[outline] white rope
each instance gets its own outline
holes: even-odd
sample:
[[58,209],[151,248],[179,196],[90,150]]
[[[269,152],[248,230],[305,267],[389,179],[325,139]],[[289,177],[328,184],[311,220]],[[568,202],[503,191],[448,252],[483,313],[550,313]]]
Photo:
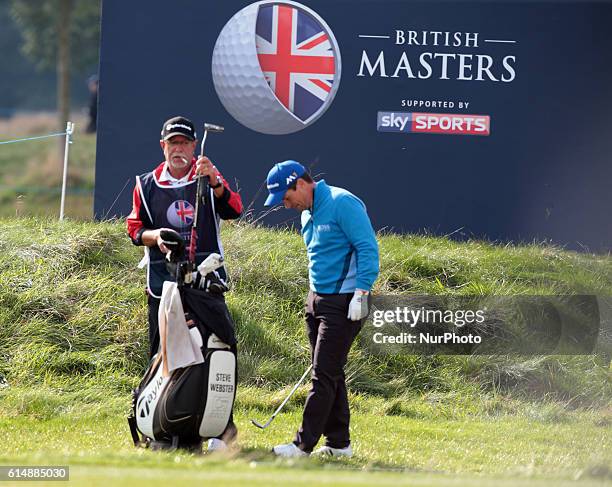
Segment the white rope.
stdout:
[[53,137],[61,136],[65,136],[67,132],[61,132],[63,133],[58,133],[40,136],[39,136],[17,139],[6,141],[4,141],[0,142],[0,145],[8,144],[25,141],[34,140]]

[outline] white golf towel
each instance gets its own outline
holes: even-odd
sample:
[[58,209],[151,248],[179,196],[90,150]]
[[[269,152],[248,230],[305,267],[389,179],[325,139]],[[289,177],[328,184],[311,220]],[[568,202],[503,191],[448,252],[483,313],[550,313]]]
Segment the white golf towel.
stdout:
[[205,360],[198,345],[193,339],[186,322],[179,290],[175,282],[164,281],[160,305],[158,314],[160,341],[163,361],[163,376],[167,377],[173,370],[201,363]]

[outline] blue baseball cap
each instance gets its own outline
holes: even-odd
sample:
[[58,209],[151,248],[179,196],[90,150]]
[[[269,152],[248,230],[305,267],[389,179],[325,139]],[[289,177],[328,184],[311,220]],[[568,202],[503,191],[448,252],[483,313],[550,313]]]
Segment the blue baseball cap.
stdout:
[[283,162],[275,164],[273,168],[269,172],[267,178],[267,187],[269,194],[263,206],[271,206],[281,203],[288,188],[301,176],[306,173],[306,169],[298,162],[292,160],[288,160]]

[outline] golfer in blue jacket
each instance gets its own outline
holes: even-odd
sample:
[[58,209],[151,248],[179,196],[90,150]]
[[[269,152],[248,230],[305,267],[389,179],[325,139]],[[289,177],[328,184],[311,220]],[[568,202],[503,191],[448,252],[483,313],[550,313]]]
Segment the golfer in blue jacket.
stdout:
[[270,171],[267,178],[268,197],[265,206],[280,204],[301,211],[302,233],[307,250],[310,288],[305,308],[307,333],[310,342],[313,367],[312,386],[305,403],[302,424],[292,443],[275,446],[272,451],[278,456],[289,457],[305,456],[311,453],[323,434],[326,438],[325,445],[313,453],[335,456],[352,456],[349,431],[350,416],[344,370],[351,345],[361,328],[363,319],[367,316],[370,290],[379,273],[378,247],[374,232],[363,202],[347,190],[329,185],[323,180],[315,182],[300,163],[290,160],[275,165]]

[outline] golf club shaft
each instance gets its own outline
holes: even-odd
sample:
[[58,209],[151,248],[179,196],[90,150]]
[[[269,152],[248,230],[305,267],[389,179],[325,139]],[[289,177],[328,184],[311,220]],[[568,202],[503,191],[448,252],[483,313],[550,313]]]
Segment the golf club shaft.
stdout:
[[294,386],[289,394],[279,406],[266,423],[262,426],[258,423],[252,420],[252,423],[261,428],[264,429],[269,425],[276,416],[282,409],[284,406],[294,394],[298,388],[312,369],[312,363],[307,369],[299,380]]
[[[197,176],[196,198],[194,216],[191,232],[191,236],[189,250],[189,260],[195,264],[197,232],[196,233],[200,202],[205,205],[205,199],[201,202],[203,194],[207,195],[209,191],[209,178],[204,178]],[[222,133],[225,127],[213,124],[205,123],[203,135],[200,148],[200,157],[204,157],[204,148],[208,132]],[[202,179],[206,179],[203,184]],[[202,186],[204,183],[204,189]]]
[[[200,201],[202,198],[202,179],[204,178],[198,176],[197,179],[196,198],[195,205],[194,218],[191,231],[189,251],[189,260],[195,264],[196,243],[197,237],[197,224]],[[205,126],[200,148],[200,157],[204,156],[204,147],[208,132],[207,123]],[[208,180],[207,182],[205,190],[208,191]]]
[[276,415],[284,406],[294,394],[306,377],[310,372],[312,368],[312,363],[307,369],[299,380],[295,385],[289,394],[277,409],[272,416],[276,416]]

